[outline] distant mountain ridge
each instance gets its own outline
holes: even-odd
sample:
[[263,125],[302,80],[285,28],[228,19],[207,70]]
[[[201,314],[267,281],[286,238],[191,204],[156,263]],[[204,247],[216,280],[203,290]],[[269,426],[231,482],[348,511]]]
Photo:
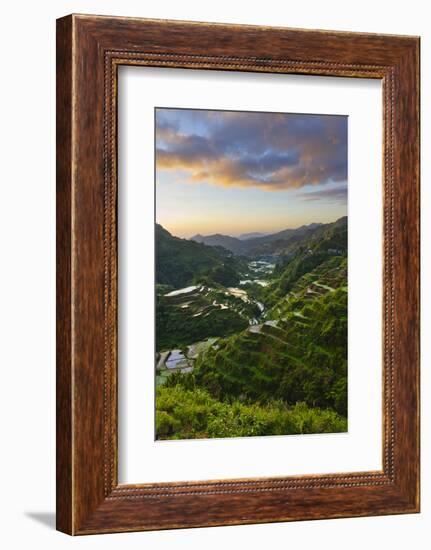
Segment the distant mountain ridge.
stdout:
[[288,229],[267,235],[261,238],[269,241],[277,240],[289,237],[294,234],[298,235],[325,225],[326,224],[320,223],[311,223],[307,225],[303,225],[295,229]]
[[206,236],[199,234],[192,236],[190,240],[204,244],[208,246],[220,246],[228,250],[237,255],[287,254],[292,246],[299,242],[336,224],[347,224],[347,217],[343,217],[334,222],[325,224],[321,223],[311,223],[307,225],[303,225],[295,229],[286,229],[275,233],[258,236],[254,233],[245,234],[246,238],[238,238],[220,234],[215,234]]
[[190,238],[191,242],[192,241],[207,245],[208,246],[221,246],[235,254],[243,254],[246,249],[246,244],[238,238],[220,234],[214,234],[205,236],[198,234]]
[[248,233],[240,234],[238,238],[241,240],[246,240],[254,238],[258,238],[263,237],[267,235],[267,233],[255,232],[252,232]]

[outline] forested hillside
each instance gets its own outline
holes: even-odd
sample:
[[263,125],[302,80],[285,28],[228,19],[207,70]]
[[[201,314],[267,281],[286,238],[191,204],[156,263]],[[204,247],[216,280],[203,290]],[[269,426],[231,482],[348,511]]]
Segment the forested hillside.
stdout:
[[182,239],[172,236],[168,231],[156,223],[155,237],[156,241],[156,284],[170,285],[174,288],[179,288],[200,281],[203,277],[207,277],[214,282],[226,285],[234,285],[239,283],[240,262],[225,248],[208,246],[190,240]]
[[[175,238],[159,226],[157,236],[157,268],[160,272],[157,294],[156,431],[158,439],[192,438],[339,432],[347,430],[347,217],[330,224],[314,224],[282,233],[276,238],[261,237],[243,242],[255,241],[247,254],[236,255],[222,248]],[[264,254],[259,251],[261,246],[267,247]]]

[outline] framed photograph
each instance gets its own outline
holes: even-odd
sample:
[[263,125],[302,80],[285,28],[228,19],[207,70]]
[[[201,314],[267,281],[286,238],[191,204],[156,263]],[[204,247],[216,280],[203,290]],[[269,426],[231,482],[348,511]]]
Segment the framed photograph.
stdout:
[[57,20],[57,529],[71,535],[405,513],[419,512],[419,37],[74,15]]

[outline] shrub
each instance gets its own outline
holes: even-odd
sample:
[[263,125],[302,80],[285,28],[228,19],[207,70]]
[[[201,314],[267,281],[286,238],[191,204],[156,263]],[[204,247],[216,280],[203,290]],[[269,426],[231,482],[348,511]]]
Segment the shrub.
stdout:
[[286,435],[312,433],[330,433],[347,431],[347,420],[333,411],[310,407],[304,403],[298,403],[291,407],[279,400],[271,400],[264,404],[242,402],[238,399],[230,401],[219,401],[203,389],[186,390],[179,385],[171,387],[164,386],[157,388],[156,405],[156,431],[158,439],[183,439],[239,437],[243,436]]

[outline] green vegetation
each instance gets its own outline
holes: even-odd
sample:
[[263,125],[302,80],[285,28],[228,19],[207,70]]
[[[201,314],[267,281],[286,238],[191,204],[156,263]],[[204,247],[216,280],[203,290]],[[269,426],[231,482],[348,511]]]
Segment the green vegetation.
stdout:
[[243,330],[248,327],[248,319],[258,314],[256,306],[245,302],[239,298],[226,294],[220,289],[211,289],[205,286],[200,286],[188,292],[173,296],[162,295],[157,288],[156,313],[156,347],[157,351],[185,346],[205,339],[209,337],[226,336]]
[[231,402],[222,402],[214,398],[204,389],[186,390],[179,385],[172,387],[157,387],[156,431],[159,439],[181,439],[237,437],[243,436],[278,435],[345,432],[347,428],[347,421],[333,411],[310,408],[305,403],[298,403],[291,407],[280,401],[273,401],[263,405],[242,403],[238,401]]
[[239,283],[241,268],[244,264],[232,255],[232,253],[221,247],[212,247],[193,241],[178,238],[173,236],[161,226],[156,223],[156,280],[158,284],[170,285],[177,289],[204,280],[227,286],[234,286]]
[[265,403],[273,398],[280,399],[287,403],[305,402],[312,407],[329,407],[345,416],[347,412],[347,348],[346,344],[347,328],[347,318],[346,314],[347,294],[341,289],[307,302],[301,309],[295,309],[302,303],[292,299],[287,317],[275,326],[264,324],[255,332],[245,331],[220,341],[217,349],[212,349],[197,359],[193,373],[196,386],[204,388],[218,399],[227,400],[231,398],[244,399]]
[[[169,439],[340,432],[347,430],[347,219],[343,218],[332,224],[313,224],[295,231],[287,230],[285,243],[267,238],[264,246],[276,246],[284,252],[278,257],[264,256],[250,257],[248,262],[216,247],[192,243],[205,249],[197,273],[182,279],[182,284],[193,284],[193,287],[171,292],[178,287],[171,277],[158,278],[156,321],[158,364],[156,403],[156,430],[158,439]],[[167,364],[171,350],[183,350],[185,369]],[[173,248],[191,243],[168,235]],[[190,266],[190,256],[185,255],[181,263],[184,274],[186,262]],[[270,265],[270,273],[262,275],[261,264]],[[239,287],[239,279],[248,280]],[[271,274],[274,260],[277,264]]]
[[181,348],[188,344],[206,339],[206,338],[231,334],[243,330],[248,326],[248,322],[237,313],[229,309],[223,310],[212,308],[208,305],[209,311],[198,320],[192,317],[183,309],[170,307],[163,298],[158,299],[156,328],[157,334],[157,350],[169,349],[179,347]]
[[294,251],[290,250],[289,254],[282,257],[274,272],[274,279],[271,285],[265,288],[264,299],[268,305],[273,305],[291,291],[296,292],[294,286],[301,277],[306,276],[303,282],[307,283],[319,278],[327,279],[328,273],[332,270],[340,268],[340,272],[336,273],[337,281],[334,281],[333,289],[341,284],[347,285],[347,218],[342,218],[329,226],[318,226],[307,239],[302,238],[300,242],[295,244]]

